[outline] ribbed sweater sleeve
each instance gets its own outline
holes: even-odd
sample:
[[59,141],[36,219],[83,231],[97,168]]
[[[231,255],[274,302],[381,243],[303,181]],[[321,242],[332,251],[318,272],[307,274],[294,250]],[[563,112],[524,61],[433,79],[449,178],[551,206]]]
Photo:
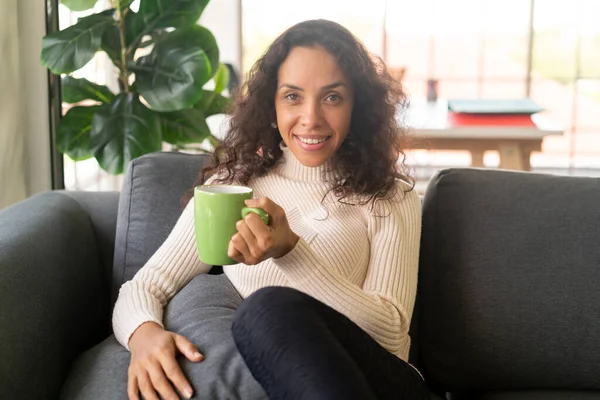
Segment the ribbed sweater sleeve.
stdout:
[[409,327],[415,300],[417,285],[418,257],[421,226],[420,200],[415,190],[405,194],[401,193],[389,202],[388,215],[381,217],[369,215],[368,234],[370,241],[369,267],[362,287],[352,283],[348,279],[341,275],[311,248],[307,242],[301,238],[293,250],[286,255],[273,261],[285,274],[293,286],[323,302],[347,316],[392,353],[401,354],[406,351]]
[[142,268],[136,274],[133,279],[122,285],[113,312],[113,329],[117,340],[125,347],[129,349],[128,343],[131,336],[142,323],[151,321],[163,326],[163,310],[169,300],[195,276],[201,273],[208,272],[211,266],[201,262],[197,253],[194,226],[194,202],[190,201],[182,213],[175,226],[165,241]]

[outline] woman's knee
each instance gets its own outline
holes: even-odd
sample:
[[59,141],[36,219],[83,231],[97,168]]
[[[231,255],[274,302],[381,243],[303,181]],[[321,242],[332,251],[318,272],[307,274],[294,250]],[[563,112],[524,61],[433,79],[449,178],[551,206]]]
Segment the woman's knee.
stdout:
[[286,287],[272,286],[274,287],[266,287],[258,290],[244,300],[238,309],[239,313],[255,312],[265,310],[271,313],[287,312],[291,309],[295,309],[306,304],[310,297],[302,292],[292,288]]
[[297,317],[301,310],[306,309],[307,300],[311,299],[309,296],[295,289],[286,287],[267,287],[258,290],[244,300],[237,310],[234,317],[233,324],[233,328],[234,336],[241,331],[252,331],[259,332],[268,329],[274,325],[276,321]]

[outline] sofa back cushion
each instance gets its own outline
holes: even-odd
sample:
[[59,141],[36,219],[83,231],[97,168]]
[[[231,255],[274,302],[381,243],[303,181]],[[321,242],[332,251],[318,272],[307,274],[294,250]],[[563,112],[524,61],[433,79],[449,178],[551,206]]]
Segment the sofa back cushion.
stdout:
[[112,279],[112,298],[114,303],[121,285],[132,278],[164,241],[172,229],[183,209],[181,200],[187,191],[192,188],[200,169],[209,162],[210,156],[170,152],[160,152],[142,156],[132,161],[126,172],[119,202],[119,210],[115,243],[115,250]]
[[439,173],[430,183],[424,199],[419,288],[419,345],[420,367],[431,384],[452,391],[530,389],[600,389],[600,178],[558,176],[497,170],[449,169]]

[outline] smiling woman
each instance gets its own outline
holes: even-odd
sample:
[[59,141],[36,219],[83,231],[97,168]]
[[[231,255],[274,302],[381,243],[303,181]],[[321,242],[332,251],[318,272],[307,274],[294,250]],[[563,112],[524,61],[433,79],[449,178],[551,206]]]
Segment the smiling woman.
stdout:
[[[370,54],[365,48],[347,29],[336,23],[323,20],[312,20],[297,24],[277,38],[251,70],[230,120],[230,131],[222,145],[215,150],[213,165],[204,170],[199,179],[199,183],[212,173],[223,168],[227,170],[221,181],[230,183],[234,179],[245,185],[252,179],[263,176],[282,159],[281,141],[305,166],[316,167],[329,163],[324,168],[337,171],[331,191],[339,195],[339,200],[365,204],[389,195],[398,178],[409,182],[403,147],[404,131],[394,116],[406,106],[407,100],[398,83],[391,78],[380,59]],[[363,168],[367,162],[370,168]]]
[[349,79],[331,54],[321,47],[297,47],[291,50],[288,56],[279,69],[278,78],[279,85],[275,97],[275,104],[278,128],[285,144],[304,165],[315,167],[323,164],[333,156],[342,144],[349,130],[354,101],[353,89]]
[[[223,279],[210,285],[223,292],[217,296],[199,287],[212,265],[197,256],[217,247],[196,241],[197,235],[218,236],[221,226],[203,230],[207,218],[196,200],[189,201],[169,237],[136,275],[122,286],[112,315],[115,338],[132,353],[129,360],[120,348],[110,349],[124,361],[111,376],[102,371],[91,372],[96,387],[111,387],[115,396],[124,389],[110,384],[114,376],[127,377],[128,398],[177,398],[176,391],[189,399],[193,390],[197,398],[221,398],[311,400],[430,398],[423,379],[408,362],[410,343],[409,329],[415,302],[421,222],[420,200],[409,179],[399,170],[403,129],[397,125],[395,110],[404,105],[404,94],[384,68],[345,27],[327,20],[311,20],[296,24],[281,34],[255,66],[237,96],[224,142],[214,150],[214,165],[200,172],[199,185],[243,185],[251,188],[254,198],[245,200],[245,206],[267,213],[268,221],[252,213],[234,212],[235,230],[227,231],[221,256],[227,256]],[[162,315],[168,302],[171,309],[164,315],[177,315],[188,321],[202,321],[197,330],[187,330]],[[221,312],[210,304],[215,298],[226,299],[227,308]],[[180,351],[186,360],[174,357]],[[208,215],[218,211],[209,207]]]

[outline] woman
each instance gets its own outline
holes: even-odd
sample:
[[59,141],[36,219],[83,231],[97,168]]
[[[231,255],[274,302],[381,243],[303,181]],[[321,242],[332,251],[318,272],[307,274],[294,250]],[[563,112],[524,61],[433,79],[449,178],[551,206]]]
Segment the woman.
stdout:
[[[407,363],[410,341],[408,333],[416,289],[420,226],[420,202],[408,179],[397,168],[403,139],[395,118],[397,104],[405,105],[405,98],[384,69],[345,28],[333,22],[318,20],[299,23],[282,34],[255,65],[244,88],[238,93],[228,135],[215,154],[214,165],[200,174],[199,184],[210,173],[215,173],[207,182],[236,183],[253,187],[255,197],[248,205],[265,209],[272,218],[268,227],[254,213],[239,221],[229,246],[229,256],[240,263],[224,267],[224,277],[194,292],[232,299],[233,312],[197,338],[194,344],[179,332],[172,332],[162,321],[162,311],[172,297],[212,267],[198,261],[193,232],[193,202],[189,202],[168,239],[131,281],[122,286],[113,316],[114,333],[121,344],[132,351],[128,377],[129,399],[178,398],[176,392],[189,399],[194,391],[207,398],[226,396],[202,393],[203,383],[213,380],[225,358],[242,355],[245,369],[240,378],[245,388],[241,398],[302,399],[348,399],[429,398],[419,373]],[[213,369],[185,375],[180,366],[200,365],[212,359]],[[212,346],[230,343],[229,356],[210,355]],[[203,308],[211,301],[208,295],[193,307]],[[189,318],[206,318],[206,326],[211,327],[213,318],[195,315]],[[175,353],[181,352],[187,360],[176,362]]]

